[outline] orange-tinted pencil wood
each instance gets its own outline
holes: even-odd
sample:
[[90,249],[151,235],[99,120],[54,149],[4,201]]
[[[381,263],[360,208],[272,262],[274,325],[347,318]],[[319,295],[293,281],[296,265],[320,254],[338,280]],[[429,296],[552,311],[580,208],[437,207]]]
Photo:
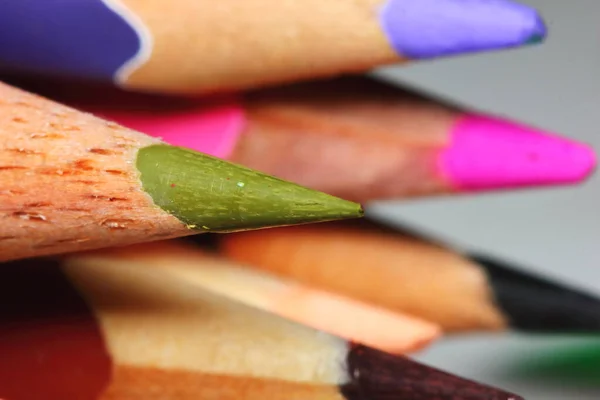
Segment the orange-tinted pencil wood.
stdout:
[[47,400],[51,399],[136,400],[256,399],[381,400],[392,398],[417,398],[425,400],[471,400],[475,399],[520,400],[516,395],[447,374],[405,358],[388,354],[332,336],[207,292],[169,273],[165,269],[147,268],[143,265],[106,262],[102,264],[79,263],[77,258],[58,263],[47,259],[32,259],[0,265],[0,348],[0,397],[8,399]]
[[0,82],[0,261],[135,243],[183,236],[210,231],[227,231],[293,224],[335,219],[338,206],[349,206],[350,216],[359,217],[362,213],[359,206],[195,151],[169,145],[157,139]]
[[484,271],[467,259],[440,246],[372,226],[366,220],[364,224],[329,224],[314,226],[283,228],[255,233],[243,233],[219,236],[220,249],[224,254],[243,265],[250,265],[254,268],[294,279],[304,284],[328,290],[396,311],[404,312],[440,324],[446,331],[485,330],[501,330],[508,326],[508,319],[496,305]]
[[428,345],[440,335],[440,328],[436,325],[418,318],[376,307],[343,296],[302,285],[290,280],[240,266],[230,260],[204,251],[194,246],[177,241],[166,241],[139,245],[71,256],[78,264],[95,266],[108,263],[114,266],[136,264],[146,268],[157,268],[198,287],[317,329],[394,354],[403,354],[416,351]]

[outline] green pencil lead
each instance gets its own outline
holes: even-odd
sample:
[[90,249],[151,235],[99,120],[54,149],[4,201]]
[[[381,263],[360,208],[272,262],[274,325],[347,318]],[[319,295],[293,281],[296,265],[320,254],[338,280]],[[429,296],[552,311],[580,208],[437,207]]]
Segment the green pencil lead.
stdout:
[[188,226],[200,231],[223,232],[307,223],[361,217],[364,213],[359,204],[345,200],[261,173],[257,171],[188,149],[166,145],[152,145],[139,150],[136,162],[143,188],[152,198],[155,204],[179,219]]

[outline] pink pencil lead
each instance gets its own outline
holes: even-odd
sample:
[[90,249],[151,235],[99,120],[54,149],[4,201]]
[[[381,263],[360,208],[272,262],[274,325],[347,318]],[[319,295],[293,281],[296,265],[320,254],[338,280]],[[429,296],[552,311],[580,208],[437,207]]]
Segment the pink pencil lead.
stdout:
[[463,190],[478,190],[506,188],[513,188],[522,186],[563,184],[580,182],[591,174],[596,164],[595,152],[587,145],[567,139],[530,127],[498,119],[480,116],[469,115],[458,121],[451,136],[451,144],[440,153],[438,167],[441,174],[457,188]]

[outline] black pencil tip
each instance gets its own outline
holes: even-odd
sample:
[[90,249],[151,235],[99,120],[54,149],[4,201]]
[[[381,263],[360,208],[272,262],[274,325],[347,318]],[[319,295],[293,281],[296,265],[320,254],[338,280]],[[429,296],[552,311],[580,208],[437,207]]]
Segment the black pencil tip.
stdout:
[[484,268],[488,275],[491,288],[494,293],[497,304],[509,319],[511,327],[518,330],[533,332],[591,333],[600,331],[600,299],[593,296],[537,276],[520,271],[501,262],[482,255],[475,255],[470,258]]
[[351,381],[340,387],[340,391],[347,400],[524,400],[520,396],[437,370],[404,357],[393,356],[358,344],[349,351],[347,362]]

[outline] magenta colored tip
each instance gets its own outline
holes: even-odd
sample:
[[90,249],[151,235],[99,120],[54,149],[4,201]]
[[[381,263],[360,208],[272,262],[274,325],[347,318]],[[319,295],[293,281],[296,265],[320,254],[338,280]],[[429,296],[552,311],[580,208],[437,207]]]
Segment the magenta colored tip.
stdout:
[[595,167],[596,163],[595,153],[589,146],[563,138],[529,127],[498,119],[472,115],[464,117],[457,122],[451,135],[451,144],[439,155],[438,166],[441,174],[456,190],[481,190],[576,183],[588,177]]

